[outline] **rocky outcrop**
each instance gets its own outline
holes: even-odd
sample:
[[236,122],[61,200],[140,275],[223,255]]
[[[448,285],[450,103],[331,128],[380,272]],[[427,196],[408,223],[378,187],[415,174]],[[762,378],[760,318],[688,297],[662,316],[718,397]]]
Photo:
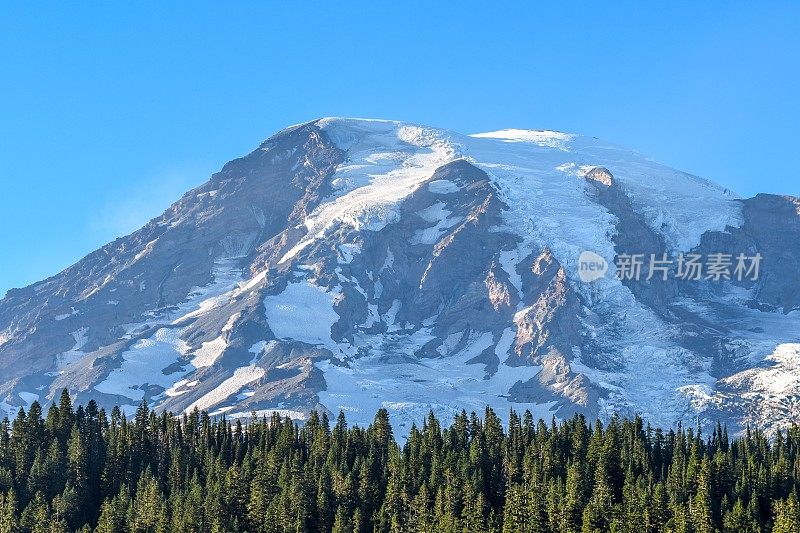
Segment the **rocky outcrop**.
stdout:
[[740,279],[735,275],[731,275],[731,283],[751,290],[750,305],[768,310],[786,313],[800,309],[800,291],[796,290],[800,275],[800,198],[765,194],[760,195],[742,201],[742,225],[738,227],[728,227],[725,232],[706,232],[696,252],[703,254],[724,253],[731,254],[732,272],[735,268],[736,258],[740,253],[752,258],[758,253],[761,257],[758,279],[754,280],[750,274]]
[[549,250],[545,249],[537,256],[529,255],[522,264],[528,265],[522,272],[523,306],[514,316],[516,331],[514,352],[521,364],[529,360],[539,365],[543,356],[556,352],[566,357],[571,356],[573,349],[581,345],[579,324],[580,308],[577,297],[568,283],[565,270],[553,257]]

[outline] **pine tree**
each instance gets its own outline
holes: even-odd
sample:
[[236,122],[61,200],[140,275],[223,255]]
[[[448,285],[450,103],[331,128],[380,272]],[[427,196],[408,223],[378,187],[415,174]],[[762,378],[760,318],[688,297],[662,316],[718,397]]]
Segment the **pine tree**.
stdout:
[[786,500],[777,504],[774,525],[772,531],[774,533],[800,533],[800,507],[796,493],[793,491]]
[[49,506],[42,493],[38,492],[31,501],[22,513],[20,521],[21,528],[25,531],[32,533],[49,533],[50,515]]
[[506,491],[506,499],[504,507],[503,522],[503,533],[532,533],[540,530],[533,528],[532,518],[528,501],[528,495],[524,488],[518,484],[513,484]]
[[583,512],[586,505],[586,493],[587,495],[586,480],[587,476],[581,467],[581,463],[575,461],[569,465],[567,472],[566,485],[566,494],[563,511],[563,523],[561,527],[565,533],[571,533],[581,531],[583,520]]
[[556,482],[551,482],[548,491],[546,506],[546,511],[548,518],[548,529],[554,532],[559,531],[563,531],[562,526],[564,513],[562,504],[563,498],[563,487],[559,478]]
[[17,533],[19,525],[17,514],[17,504],[15,492],[12,489],[5,493],[0,492],[0,533]]
[[692,501],[692,521],[696,533],[714,533],[716,530],[713,518],[711,488],[710,469],[710,465],[707,457],[703,457],[697,482],[697,491]]
[[331,528],[332,533],[352,533],[354,530],[352,526],[352,523],[349,518],[346,510],[341,506],[339,506],[336,513],[332,529]]
[[164,511],[164,504],[163,497],[157,485],[156,481],[148,471],[139,478],[136,490],[135,495],[129,508],[128,529],[131,533],[145,533],[156,529]]
[[591,533],[609,531],[613,517],[612,492],[610,488],[603,478],[599,477],[588,503],[584,509],[582,519],[581,533]]
[[668,502],[668,498],[665,486],[662,482],[657,482],[653,488],[649,503],[645,511],[645,526],[648,533],[654,533],[663,531],[669,518]]
[[743,504],[741,499],[738,498],[732,509],[725,513],[723,521],[723,533],[757,533],[758,529],[754,517],[749,513],[747,508]]
[[433,499],[432,499],[426,483],[423,483],[418,492],[410,504],[409,521],[408,525],[410,530],[422,533],[433,532],[434,525],[435,521],[433,505]]
[[130,499],[126,488],[124,486],[120,493],[112,499],[107,499],[102,504],[96,533],[121,533],[126,530],[126,516],[128,508],[130,504]]

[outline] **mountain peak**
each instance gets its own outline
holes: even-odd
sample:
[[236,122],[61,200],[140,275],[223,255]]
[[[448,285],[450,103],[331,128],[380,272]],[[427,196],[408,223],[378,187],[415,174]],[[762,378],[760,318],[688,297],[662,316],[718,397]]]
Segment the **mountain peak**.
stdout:
[[[446,415],[489,405],[502,414],[513,406],[547,418],[579,411],[592,416],[639,412],[662,426],[703,417],[725,417],[733,426],[748,422],[754,409],[762,411],[769,427],[781,427],[795,382],[777,392],[760,387],[766,371],[791,374],[788,344],[796,343],[798,302],[781,283],[800,278],[783,258],[786,246],[798,242],[797,205],[763,197],[742,201],[721,187],[594,138],[553,131],[509,129],[470,135],[392,120],[323,118],[285,129],[242,158],[236,159],[145,227],[102,248],[56,276],[8,295],[0,304],[0,405],[8,411],[53,398],[66,386],[76,396],[132,412],[142,399],[159,409],[182,411],[198,408],[235,418],[274,410],[301,419],[310,409],[345,410],[354,422],[366,425],[376,408],[388,408],[401,434],[430,409]],[[620,279],[613,275],[615,259],[626,256],[656,257],[720,253],[764,255],[761,279],[688,282]],[[607,262],[609,274],[585,283],[580,274],[582,252]]]

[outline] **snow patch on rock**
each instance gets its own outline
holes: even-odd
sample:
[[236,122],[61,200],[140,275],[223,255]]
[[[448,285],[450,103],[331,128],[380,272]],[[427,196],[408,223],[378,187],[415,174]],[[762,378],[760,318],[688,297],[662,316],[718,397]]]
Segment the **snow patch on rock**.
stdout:
[[335,312],[333,306],[339,294],[337,290],[327,290],[308,281],[303,281],[288,284],[281,294],[265,296],[264,304],[268,325],[278,339],[294,340],[314,345],[320,345],[331,348],[335,348],[336,344],[331,338],[331,328],[339,320],[339,315]]
[[211,341],[202,343],[200,347],[193,352],[194,357],[192,358],[191,363],[195,368],[202,368],[212,366],[222,354],[228,345],[227,341],[223,334]]
[[180,337],[181,330],[176,328],[159,328],[151,338],[138,340],[129,350],[122,353],[123,362],[120,367],[114,370],[101,382],[94,387],[98,392],[113,395],[120,395],[138,403],[144,398],[146,386],[156,386],[165,389],[173,386],[177,377],[185,373],[182,368],[173,372],[167,372],[163,370],[173,365],[183,363],[184,354],[188,352],[188,346]]
[[240,391],[247,385],[264,377],[266,372],[264,368],[259,367],[252,365],[237,368],[232,376],[224,381],[214,389],[197,400],[188,406],[186,411],[191,411],[195,408],[202,410],[206,410],[229,398]]
[[57,356],[57,365],[59,369],[63,369],[66,366],[82,358],[85,354],[81,349],[87,344],[89,327],[82,327],[77,330],[72,332],[71,334],[75,342],[74,346],[70,350],[63,352]]

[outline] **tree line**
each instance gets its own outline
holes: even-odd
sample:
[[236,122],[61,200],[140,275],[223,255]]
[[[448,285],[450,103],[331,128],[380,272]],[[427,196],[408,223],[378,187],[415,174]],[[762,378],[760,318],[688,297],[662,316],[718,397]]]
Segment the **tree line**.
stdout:
[[278,415],[242,420],[213,419],[199,410],[181,415],[154,412],[143,403],[129,420],[115,407],[109,415],[92,401],[75,409],[66,390],[44,415],[38,402],[0,426],[0,533],[113,532],[509,532],[666,532],[699,533],[800,532],[800,508],[797,493],[800,476],[800,428],[793,427],[770,438],[755,429],[730,440],[726,428],[716,425],[709,434],[696,427],[665,431],[647,426],[640,417],[589,423],[581,414],[561,422],[535,421],[530,413],[511,412],[507,428],[490,408],[480,415],[461,413],[446,427],[431,413],[419,426],[412,427],[402,447],[395,442],[387,411],[379,410],[369,428],[349,427],[343,413],[333,422],[314,411],[302,426]]

